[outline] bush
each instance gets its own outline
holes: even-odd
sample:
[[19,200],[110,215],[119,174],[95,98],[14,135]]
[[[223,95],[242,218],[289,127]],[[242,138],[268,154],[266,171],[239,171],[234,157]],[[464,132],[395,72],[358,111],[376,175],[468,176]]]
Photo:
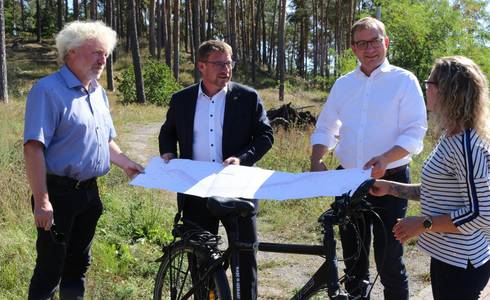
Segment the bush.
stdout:
[[[168,105],[171,99],[171,95],[182,88],[180,84],[175,80],[170,70],[166,64],[151,59],[142,65],[142,69],[144,84],[144,92],[148,103],[160,105]],[[118,83],[118,91],[122,97],[122,102],[126,104],[137,102],[134,70],[133,66],[131,66],[122,73],[121,77],[117,76],[116,79]]]

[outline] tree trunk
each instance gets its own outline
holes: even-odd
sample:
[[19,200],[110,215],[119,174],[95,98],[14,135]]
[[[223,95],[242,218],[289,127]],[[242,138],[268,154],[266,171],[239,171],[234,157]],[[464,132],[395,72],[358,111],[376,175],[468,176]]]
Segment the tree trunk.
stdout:
[[199,14],[200,28],[199,27],[200,35],[200,41],[202,41],[206,40],[206,0],[200,0],[202,1],[200,4]]
[[68,22],[68,17],[69,19],[68,12],[68,0],[64,0],[64,21],[65,23]]
[[268,72],[272,74],[274,60],[273,59],[274,55],[275,43],[276,38],[275,35],[275,31],[274,29],[276,25],[275,23],[277,11],[278,11],[278,0],[274,0],[274,9],[273,14],[272,23],[270,27],[269,38],[269,57],[267,65],[268,67]]
[[230,31],[230,38],[231,46],[233,51],[233,55],[232,59],[235,61],[238,61],[237,37],[236,32],[237,27],[236,18],[236,0],[230,0],[230,27],[229,25]]
[[83,4],[84,18],[86,20],[88,20],[89,16],[89,10],[88,3],[87,1],[89,0],[83,0],[82,3]]
[[[258,20],[254,25],[254,20],[256,19],[254,15],[254,12],[258,17],[258,8],[256,13],[255,9],[256,5],[254,5],[254,1],[251,1],[251,9],[250,7],[251,18],[250,22],[252,33],[251,49],[252,53],[251,73],[252,79],[252,81],[255,85],[256,81],[256,67],[257,61],[256,63],[257,57],[257,36],[258,24],[259,26]],[[257,16],[257,20],[259,19]]]
[[140,58],[139,46],[137,34],[136,19],[135,0],[129,0],[128,2],[130,9],[129,20],[130,18],[130,27],[131,45],[133,64],[135,77],[136,91],[137,102],[141,103],[145,103],[144,84],[142,74]]
[[[190,36],[191,26],[191,20],[190,22],[191,17],[190,0],[185,0],[185,6],[184,13],[185,11],[184,22],[184,51],[189,54],[190,48],[192,48],[192,37]],[[193,57],[192,55],[191,53],[191,57]],[[188,46],[191,45],[191,47]]]
[[241,25],[242,26],[237,26],[237,29],[239,29],[241,34],[241,48],[239,45],[238,50],[241,50],[241,63],[246,66],[247,62],[249,58],[249,45],[247,42],[247,35],[245,15],[245,8],[243,2],[245,0],[240,0],[239,5],[240,3],[239,15],[241,20],[237,23]]
[[319,25],[318,20],[318,9],[314,9],[319,6],[318,5],[317,1],[313,0],[313,42],[313,77],[314,79],[317,75],[318,69],[318,52],[320,40],[319,38],[318,29]]
[[63,24],[63,0],[57,0],[57,28],[59,32],[62,28]]
[[214,0],[209,0],[208,9],[207,26],[206,39],[209,40],[213,38],[213,34],[214,18],[215,13],[214,10]]
[[199,19],[200,15],[200,10],[199,5],[200,0],[192,0],[192,32],[193,39],[194,67],[194,82],[198,82],[200,78],[200,74],[198,68],[198,50],[200,43],[200,30],[199,32],[200,23]]
[[24,1],[25,0],[20,0],[19,2],[20,6],[21,20],[21,31],[26,31],[25,18]]
[[165,4],[166,16],[166,26],[167,30],[166,31],[167,35],[166,36],[165,49],[165,53],[166,63],[169,68],[171,68],[171,63],[172,53],[171,55],[172,47],[172,38],[171,17],[171,0],[165,0],[166,6]]
[[[110,91],[114,91],[113,69],[113,55],[111,54],[106,60],[106,65],[107,85],[107,89]],[[112,26],[113,22],[113,7],[112,0],[105,0],[105,5],[106,23],[108,26]]]
[[279,82],[280,80],[279,89],[279,101],[284,101],[284,93],[285,71],[285,26],[286,4],[286,0],[279,0],[280,4],[279,14],[278,31],[278,60],[277,67],[279,71]]
[[156,13],[157,23],[156,38],[157,56],[157,60],[160,61],[161,59],[162,39],[162,30],[163,24],[162,11],[160,6],[160,2],[161,1],[157,0],[156,5]]
[[265,18],[265,0],[262,0],[261,3],[261,8],[260,8],[262,12],[261,15],[261,19],[262,27],[261,25],[262,33],[262,64],[266,64],[267,60],[267,47],[266,49],[267,41],[266,21]]
[[8,98],[7,75],[7,71],[5,43],[5,21],[4,4],[4,0],[0,0],[0,102],[8,103]]
[[74,20],[79,20],[79,13],[80,15],[79,8],[79,1],[77,0],[73,0],[72,4],[73,6],[73,16]]
[[179,8],[180,0],[174,0],[173,13],[173,67],[173,73],[176,80],[178,81],[179,77]]
[[97,0],[93,0],[91,1],[90,12],[90,16],[92,20],[97,20]]
[[[41,42],[41,29],[41,11],[40,0],[36,0],[36,37],[36,42],[39,43]],[[3,3],[3,0],[2,1]]]
[[155,48],[156,41],[155,34],[155,0],[150,0],[149,15],[149,50],[150,54],[152,57],[156,57]]

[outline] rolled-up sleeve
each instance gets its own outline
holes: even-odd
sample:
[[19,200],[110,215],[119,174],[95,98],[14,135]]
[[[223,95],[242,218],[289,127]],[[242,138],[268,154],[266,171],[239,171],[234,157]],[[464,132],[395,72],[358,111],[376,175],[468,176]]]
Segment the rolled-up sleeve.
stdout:
[[410,80],[408,83],[405,91],[400,102],[399,113],[399,128],[400,134],[394,144],[400,146],[412,154],[419,154],[423,149],[423,141],[427,128],[427,118],[426,109],[421,89],[415,76],[410,75]]
[[24,125],[24,144],[31,140],[42,142],[47,149],[53,137],[59,121],[56,104],[53,94],[49,92],[48,88],[40,84],[36,84],[31,90],[28,95],[26,105]]
[[318,118],[315,129],[311,137],[311,145],[320,144],[326,146],[329,150],[333,149],[336,145],[338,141],[336,137],[339,135],[339,130],[342,124],[339,118],[337,103],[339,100],[336,85],[334,85]]

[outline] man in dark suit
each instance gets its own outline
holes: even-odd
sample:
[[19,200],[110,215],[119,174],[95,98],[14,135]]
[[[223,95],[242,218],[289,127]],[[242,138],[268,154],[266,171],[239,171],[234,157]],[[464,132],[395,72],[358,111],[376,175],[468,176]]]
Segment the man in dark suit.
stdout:
[[[201,82],[175,93],[172,97],[165,121],[159,135],[159,149],[162,158],[167,162],[177,156],[177,143],[179,157],[189,159],[238,165],[252,166],[272,147],[273,141],[272,129],[269,124],[261,99],[255,90],[230,81],[235,63],[232,59],[232,49],[226,42],[211,40],[200,45],[198,52],[198,67],[202,78]],[[178,194],[179,204],[183,210],[184,223],[190,221],[213,233],[217,233],[219,221],[208,212],[205,199],[190,195]],[[239,255],[240,299],[257,299],[257,265],[254,251],[241,251]],[[249,218],[238,217],[239,238],[242,242],[253,243],[257,241],[255,214]],[[251,200],[255,204],[257,212],[257,200]]]

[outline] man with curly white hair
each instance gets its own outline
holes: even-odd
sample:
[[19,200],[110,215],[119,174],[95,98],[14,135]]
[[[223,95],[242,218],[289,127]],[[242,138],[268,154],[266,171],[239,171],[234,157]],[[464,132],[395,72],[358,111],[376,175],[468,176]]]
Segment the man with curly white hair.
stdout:
[[31,90],[27,98],[25,117],[24,142],[24,153],[27,176],[32,193],[32,204],[37,233],[36,249],[37,253],[36,264],[29,288],[29,299],[52,299],[59,284],[61,299],[83,299],[85,275],[90,263],[90,250],[97,222],[103,210],[97,186],[97,177],[108,173],[111,161],[122,169],[130,178],[143,171],[142,167],[124,155],[114,140],[116,134],[109,110],[109,103],[105,91],[97,82],[105,66],[106,59],[116,45],[116,33],[102,22],[81,22],[77,21],[66,25],[56,38],[59,62],[63,65],[58,71],[38,81]]

